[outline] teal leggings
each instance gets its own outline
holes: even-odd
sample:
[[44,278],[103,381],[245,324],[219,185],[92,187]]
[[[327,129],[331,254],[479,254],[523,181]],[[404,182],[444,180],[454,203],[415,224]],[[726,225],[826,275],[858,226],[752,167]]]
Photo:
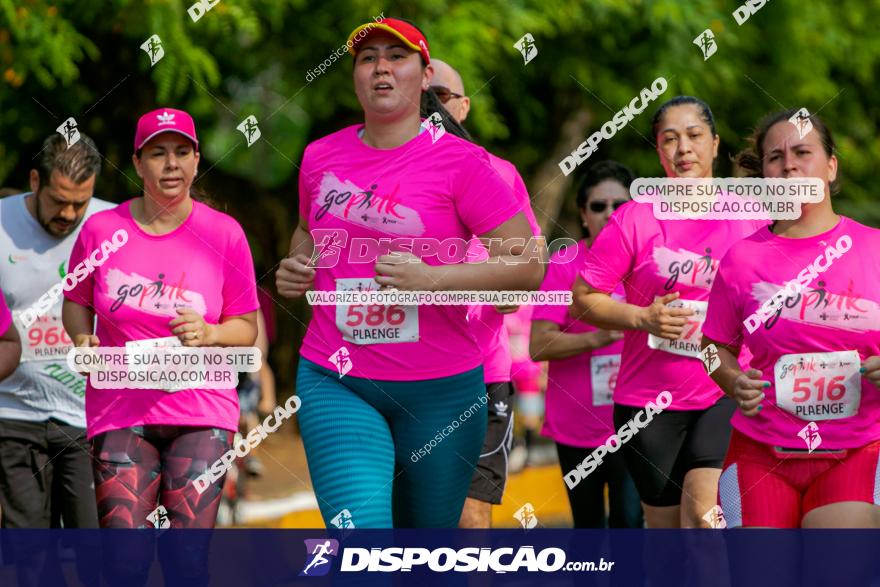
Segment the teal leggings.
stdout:
[[343,376],[301,357],[297,374],[297,392],[302,404],[297,416],[305,448],[311,479],[323,518],[328,527],[380,528],[403,527],[457,527],[465,499],[482,446],[488,422],[486,391],[482,367],[449,377],[415,381],[381,381]]

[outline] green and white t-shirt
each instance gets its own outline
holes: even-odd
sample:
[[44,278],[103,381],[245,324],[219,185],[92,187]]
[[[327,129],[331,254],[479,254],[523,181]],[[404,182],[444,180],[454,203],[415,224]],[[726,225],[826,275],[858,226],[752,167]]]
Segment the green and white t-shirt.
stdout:
[[84,399],[85,378],[67,368],[65,356],[71,345],[61,322],[62,295],[50,308],[26,328],[20,318],[22,312],[33,305],[65,276],[69,257],[82,225],[88,217],[97,212],[115,207],[115,204],[92,197],[85,216],[75,231],[60,239],[46,232],[26,208],[25,198],[31,194],[21,194],[0,200],[0,285],[22,341],[22,360],[16,372],[0,382],[0,419],[39,422],[54,418],[74,426],[85,427]]

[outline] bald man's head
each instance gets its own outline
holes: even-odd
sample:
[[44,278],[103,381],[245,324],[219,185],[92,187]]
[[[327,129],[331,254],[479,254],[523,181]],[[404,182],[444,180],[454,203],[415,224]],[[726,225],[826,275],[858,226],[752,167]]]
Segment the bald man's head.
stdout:
[[434,67],[435,72],[433,80],[435,85],[444,86],[454,92],[461,95],[465,95],[463,81],[458,71],[457,71],[448,64],[438,59],[434,59],[430,62]]
[[437,88],[444,88],[450,92],[461,97],[450,97],[444,105],[451,115],[460,123],[464,121],[469,113],[470,105],[470,98],[466,96],[462,79],[459,73],[448,64],[436,58],[432,58],[431,63],[434,69],[434,75],[431,82],[431,86]]

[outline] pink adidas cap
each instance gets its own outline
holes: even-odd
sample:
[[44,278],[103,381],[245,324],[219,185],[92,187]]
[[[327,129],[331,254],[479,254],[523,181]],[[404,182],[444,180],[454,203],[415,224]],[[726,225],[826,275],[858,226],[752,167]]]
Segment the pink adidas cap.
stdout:
[[198,141],[196,136],[195,125],[191,116],[184,111],[171,108],[162,108],[150,112],[141,116],[138,122],[134,143],[134,150],[138,151],[152,138],[164,132],[174,132],[182,135],[193,141],[198,151]]

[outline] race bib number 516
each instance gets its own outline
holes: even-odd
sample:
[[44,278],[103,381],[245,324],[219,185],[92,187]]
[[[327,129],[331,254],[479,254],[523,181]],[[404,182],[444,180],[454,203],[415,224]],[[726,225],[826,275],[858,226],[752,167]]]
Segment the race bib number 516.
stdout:
[[[336,305],[336,324],[343,336],[344,340],[359,344],[415,342],[419,340],[418,306],[396,305],[372,305]],[[375,281],[369,278],[338,278],[336,282],[338,291],[368,291],[377,287]]]
[[779,358],[774,368],[776,400],[778,406],[801,419],[810,421],[839,419],[849,417],[857,413],[860,405],[861,387],[860,360],[858,353],[854,350],[848,351],[796,354],[788,354]]

